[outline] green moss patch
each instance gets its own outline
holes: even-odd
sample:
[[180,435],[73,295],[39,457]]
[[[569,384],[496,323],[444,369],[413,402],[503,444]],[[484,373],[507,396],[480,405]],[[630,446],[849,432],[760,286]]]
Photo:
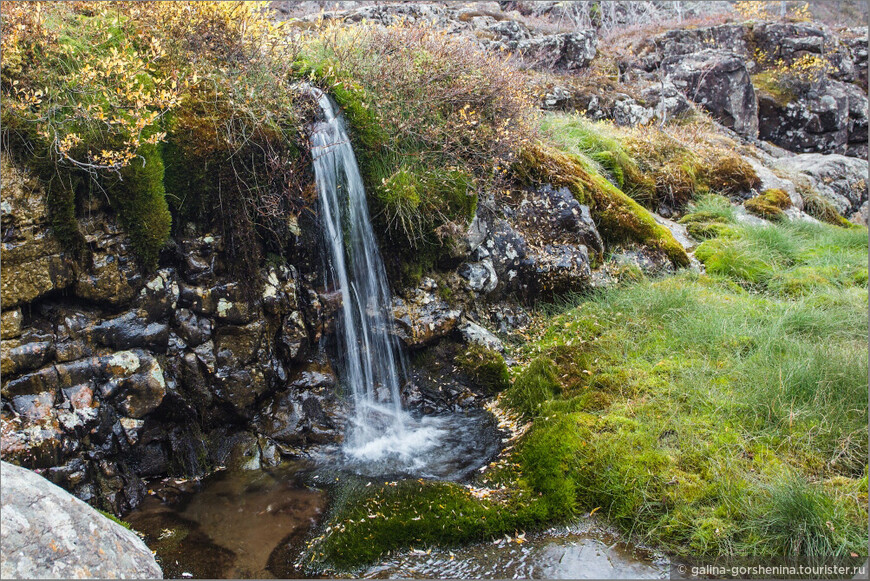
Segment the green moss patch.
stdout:
[[148,270],[156,268],[160,251],[170,234],[172,219],[166,200],[164,186],[164,165],[157,146],[150,145],[143,147],[140,151],[141,156],[121,171],[120,179],[110,184],[107,190],[111,204],[117,213],[130,238],[137,255]]
[[495,351],[473,343],[462,353],[457,356],[455,360],[460,369],[466,373],[478,387],[488,394],[495,394],[502,391],[510,386],[510,373],[502,355]]
[[778,189],[769,189],[764,191],[760,194],[744,202],[744,207],[750,212],[763,218],[770,219],[776,219],[783,216],[783,210],[792,206],[791,201],[788,195],[784,190]]

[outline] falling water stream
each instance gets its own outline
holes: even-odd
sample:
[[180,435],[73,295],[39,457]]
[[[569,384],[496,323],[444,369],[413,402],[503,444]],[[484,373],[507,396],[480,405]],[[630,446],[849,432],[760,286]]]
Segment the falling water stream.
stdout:
[[402,408],[400,390],[408,375],[407,363],[394,333],[389,289],[385,269],[371,224],[364,186],[344,121],[327,95],[317,89],[311,88],[322,111],[322,118],[312,127],[311,146],[324,241],[327,252],[327,285],[341,293],[342,307],[337,321],[338,365],[343,383],[351,389],[354,407],[343,450],[348,464],[368,473],[449,477],[455,472],[457,459],[469,457],[467,446],[478,440],[467,433],[480,424],[479,417],[415,416]]

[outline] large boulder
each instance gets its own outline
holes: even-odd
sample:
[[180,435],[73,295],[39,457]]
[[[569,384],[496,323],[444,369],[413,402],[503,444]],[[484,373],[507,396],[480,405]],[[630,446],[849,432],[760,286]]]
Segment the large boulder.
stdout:
[[134,579],[150,578],[163,579],[162,571],[145,543],[131,531],[103,516],[85,503],[33,472],[2,461],[2,526],[0,530],[0,576],[6,579],[21,578],[109,578]]
[[717,50],[707,49],[695,53],[667,58],[662,64],[662,69],[671,82],[691,100],[702,107],[725,126],[744,136],[755,137],[758,132],[758,107],[755,93],[744,58],[736,54]]
[[514,49],[523,56],[526,61],[540,67],[559,69],[571,71],[584,68],[590,63],[597,53],[597,36],[594,30],[582,30],[577,32],[539,36],[520,40],[515,43],[507,43],[508,47]]
[[759,138],[770,141],[783,148],[800,153],[818,152],[847,154],[857,157],[867,157],[868,124],[867,115],[868,99],[857,86],[834,80],[825,80],[817,87],[812,87],[804,91],[799,90],[773,93],[761,89],[758,94]]
[[798,174],[806,178],[819,194],[831,202],[840,214],[847,218],[858,212],[868,199],[867,183],[868,171],[868,164],[866,160],[834,154],[827,155],[819,154],[801,154],[776,160],[774,168],[783,172]]
[[664,32],[641,43],[638,48],[638,53],[641,58],[642,66],[648,70],[654,70],[665,60],[693,54],[710,48],[726,50],[739,54],[745,54],[749,52],[749,44],[746,37],[746,27],[741,24],[726,24],[711,27],[691,28],[680,28]]

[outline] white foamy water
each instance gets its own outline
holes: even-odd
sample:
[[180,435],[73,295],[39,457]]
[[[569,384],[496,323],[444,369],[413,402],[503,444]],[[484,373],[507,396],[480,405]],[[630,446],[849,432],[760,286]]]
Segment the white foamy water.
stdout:
[[323,119],[315,125],[311,137],[312,152],[325,246],[328,254],[327,284],[341,292],[342,304],[337,323],[339,367],[342,382],[350,388],[355,403],[344,450],[351,463],[388,464],[406,472],[426,465],[420,457],[440,445],[445,430],[435,418],[416,420],[401,406],[400,387],[408,376],[406,363],[393,330],[390,295],[385,270],[371,225],[364,186],[343,120],[328,97],[317,89],[311,89],[323,112]]
[[406,362],[394,331],[390,293],[384,266],[371,225],[365,190],[344,121],[329,98],[321,90],[310,88],[323,113],[323,118],[315,124],[310,138],[324,243],[327,250],[327,286],[341,292],[342,303],[337,322],[338,358],[336,362],[341,380],[353,396],[354,407],[342,451],[344,465],[361,474],[406,476],[456,479],[465,478],[497,452],[497,431],[491,418],[482,412],[419,417],[402,408],[400,389],[409,376]]

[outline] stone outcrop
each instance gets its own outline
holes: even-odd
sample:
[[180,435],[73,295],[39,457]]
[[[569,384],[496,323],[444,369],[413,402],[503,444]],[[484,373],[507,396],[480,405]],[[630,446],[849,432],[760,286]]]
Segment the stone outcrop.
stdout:
[[3,183],[3,198],[0,202],[0,223],[2,227],[2,243],[0,253],[4,275],[0,281],[0,301],[5,309],[24,304],[50,292],[64,289],[74,283],[76,276],[75,264],[63,253],[59,242],[49,234],[48,210],[45,206],[45,194],[37,179],[28,173],[14,170],[7,155],[0,158],[0,177]]
[[685,55],[670,57],[663,61],[662,68],[667,78],[691,100],[706,110],[723,125],[744,136],[755,137],[758,132],[758,107],[754,89],[744,59],[733,53],[708,49]]
[[868,161],[840,155],[802,154],[780,159],[775,162],[775,169],[804,177],[809,181],[809,185],[834,205],[838,212],[848,219],[861,210],[868,200]]
[[[692,101],[700,105],[724,125],[747,137],[758,137],[795,152],[837,153],[863,158],[867,157],[867,103],[866,90],[867,28],[844,30],[836,33],[823,25],[811,23],[757,22],[670,30],[642,42],[635,48],[639,70],[667,77]],[[775,73],[773,80],[754,85],[747,75],[763,72],[775,63],[782,67],[788,67],[808,57],[826,65],[818,80],[789,80],[787,73]],[[610,113],[608,117],[641,121],[650,115],[629,103]],[[757,108],[752,102],[753,87],[757,97]],[[806,71],[798,67],[796,75],[807,75]]]
[[163,579],[162,571],[145,543],[131,531],[105,517],[83,502],[37,474],[6,462],[2,462],[2,526],[0,530],[0,574],[4,579],[31,578],[77,579],[82,578],[115,579]]
[[487,237],[476,251],[474,258],[491,262],[497,282],[496,295],[513,294],[530,300],[588,288],[592,264],[603,255],[604,245],[590,214],[589,208],[578,203],[567,188],[556,188],[546,185],[537,189],[524,192],[503,213],[503,217],[493,218]]
[[867,157],[868,125],[867,115],[868,101],[862,90],[854,85],[834,80],[827,80],[798,94],[773,94],[763,91],[758,92],[759,137],[789,150],[797,152],[841,153],[857,157]]
[[[146,490],[141,478],[170,473],[192,475],[226,463],[234,452],[221,442],[230,441],[259,450],[256,457],[268,462],[303,452],[307,446],[342,438],[334,424],[335,395],[322,381],[299,371],[319,357],[317,343],[330,326],[330,300],[317,286],[318,272],[301,273],[292,265],[264,267],[261,283],[249,288],[231,272],[221,235],[191,232],[174,238],[161,257],[161,269],[148,275],[141,270],[126,237],[108,210],[95,199],[79,224],[91,254],[84,261],[73,260],[53,236],[39,183],[3,156],[3,215],[2,340],[0,344],[3,401],[0,446],[4,458],[26,467],[45,469],[45,476],[90,503],[117,513],[136,506]],[[291,410],[298,416],[299,436],[291,442],[271,437],[281,431],[256,421],[265,406]]]

